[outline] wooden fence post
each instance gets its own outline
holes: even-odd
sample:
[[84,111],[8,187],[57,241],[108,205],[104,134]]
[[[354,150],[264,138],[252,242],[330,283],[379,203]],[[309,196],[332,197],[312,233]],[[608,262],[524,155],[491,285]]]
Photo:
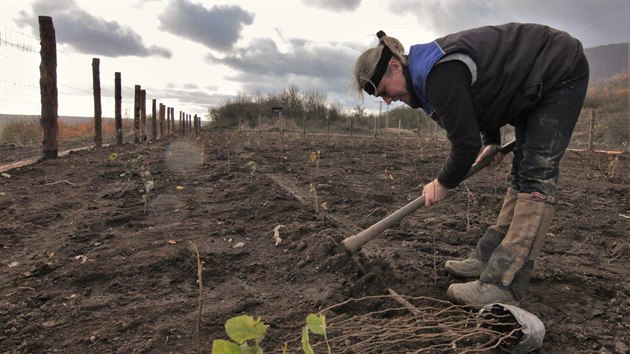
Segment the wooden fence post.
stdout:
[[588,137],[588,151],[592,151],[593,149],[593,132],[594,128],[595,112],[592,108],[590,114],[589,122]]
[[141,85],[135,85],[134,100],[134,143],[140,143],[140,115],[141,107],[140,103],[141,97]]
[[123,142],[122,115],[121,100],[122,100],[121,91],[121,72],[115,72],[115,118],[116,140],[118,145],[121,145]]
[[174,117],[173,118],[174,113],[174,109],[173,107],[169,107],[169,118],[168,122],[169,130],[169,136],[170,136],[174,135],[173,122],[172,124]]
[[303,114],[303,135],[306,136],[306,114]]
[[141,138],[142,142],[147,140],[146,117],[146,90],[141,90],[141,97],[140,101],[141,105]]
[[168,107],[168,112],[167,116],[168,118],[166,121],[166,122],[168,126],[168,136],[172,136],[174,132],[173,131],[173,107]]
[[101,98],[100,75],[100,60],[97,58],[93,58],[92,62],[93,80],[94,109],[94,140],[96,149],[102,147],[102,115]]
[[171,132],[170,129],[170,119],[171,107],[166,107],[165,105],[165,128],[166,132],[165,136],[169,137]]
[[173,108],[172,115],[172,125],[173,133],[176,134],[176,129],[175,116],[175,112],[176,112],[175,108]]
[[160,140],[163,140],[165,136],[165,125],[164,127],[165,119],[165,105],[161,103],[160,102],[159,114],[159,118],[160,136]]
[[157,124],[158,120],[156,108],[156,99],[152,99],[152,123],[151,121],[152,129],[152,141],[156,143],[157,137]]
[[57,68],[55,28],[51,17],[47,16],[38,16],[41,48],[40,57],[41,57],[40,70],[41,117],[40,121],[43,131],[43,137],[42,146],[44,159],[53,159],[58,157],[58,97],[56,68]]
[[375,116],[374,123],[374,136],[376,139],[377,135],[377,126],[378,118],[379,117]]
[[175,135],[175,107],[171,107],[171,135]]

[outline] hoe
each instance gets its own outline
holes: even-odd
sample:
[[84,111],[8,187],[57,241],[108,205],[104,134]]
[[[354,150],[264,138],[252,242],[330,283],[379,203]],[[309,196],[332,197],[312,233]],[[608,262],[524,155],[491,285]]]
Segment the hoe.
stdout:
[[[425,204],[425,199],[423,195],[409,203],[368,228],[357,234],[344,239],[342,243],[346,251],[349,255],[353,256],[367,243],[375,238],[387,229]],[[495,155],[499,152],[506,154],[513,150],[515,143],[515,139],[495,149],[492,153],[478,163],[474,164],[465,178],[466,179],[470,177],[491,163]]]

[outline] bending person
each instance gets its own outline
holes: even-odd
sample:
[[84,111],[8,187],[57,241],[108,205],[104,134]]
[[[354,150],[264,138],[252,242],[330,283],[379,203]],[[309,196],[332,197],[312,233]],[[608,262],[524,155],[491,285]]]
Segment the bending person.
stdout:
[[379,31],[379,45],[362,53],[354,66],[355,91],[381,97],[388,105],[393,101],[401,101],[414,108],[421,108],[446,131],[451,147],[448,157],[434,180],[423,187],[426,207],[444,200],[448,189],[454,188],[463,180],[473,163],[483,158],[501,143],[500,128],[507,124],[514,125],[516,142],[511,172],[511,181],[496,223],[478,241],[473,257],[462,261],[448,261],[444,267],[451,274],[464,277],[479,277],[474,281],[451,285],[446,293],[455,303],[481,305],[496,302],[519,304],[524,295],[553,216],[560,161],[568,145],[583,104],[588,84],[589,67],[580,42],[565,32],[542,25],[510,23],[505,25],[481,27],[447,35],[429,43],[412,45],[407,55],[400,41]]

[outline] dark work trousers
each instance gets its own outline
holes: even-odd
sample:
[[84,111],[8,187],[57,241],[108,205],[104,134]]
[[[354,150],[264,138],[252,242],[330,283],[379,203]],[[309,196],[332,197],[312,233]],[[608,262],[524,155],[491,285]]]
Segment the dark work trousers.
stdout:
[[515,126],[515,133],[516,143],[512,168],[512,188],[522,193],[528,193],[539,192],[548,197],[549,201],[553,202],[555,195],[559,173],[559,163],[569,143],[584,101],[589,81],[589,67],[586,57],[582,57],[575,70],[562,81],[544,95],[533,110]]

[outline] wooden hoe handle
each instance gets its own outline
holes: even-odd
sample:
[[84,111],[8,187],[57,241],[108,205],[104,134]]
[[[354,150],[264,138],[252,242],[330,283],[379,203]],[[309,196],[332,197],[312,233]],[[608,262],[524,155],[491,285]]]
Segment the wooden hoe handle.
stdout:
[[[424,196],[420,196],[406,205],[387,216],[383,219],[357,234],[344,239],[342,243],[348,253],[352,255],[359,251],[364,245],[379,235],[393,225],[425,204],[425,200]],[[506,154],[513,150],[515,143],[515,139],[495,149],[492,153],[478,163],[474,164],[464,179],[467,179],[488,165],[493,161],[495,155],[499,152]]]

